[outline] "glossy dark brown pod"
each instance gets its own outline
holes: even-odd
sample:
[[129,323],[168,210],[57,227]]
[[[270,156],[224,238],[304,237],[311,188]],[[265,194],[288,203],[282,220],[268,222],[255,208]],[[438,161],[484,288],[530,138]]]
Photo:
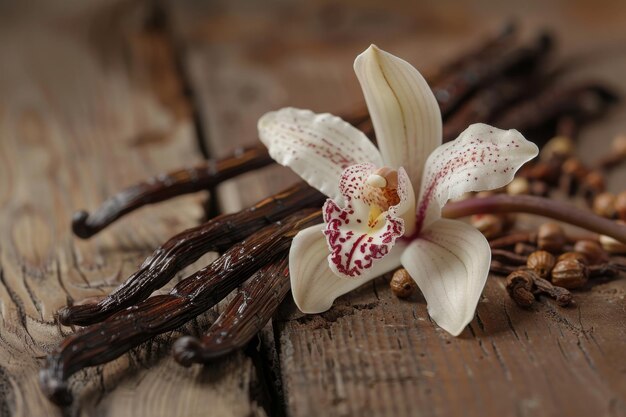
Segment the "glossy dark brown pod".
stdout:
[[81,238],[86,239],[94,235],[124,215],[145,205],[156,203],[181,195],[210,189],[222,182],[241,174],[273,163],[265,147],[260,145],[244,149],[238,149],[230,156],[223,159],[209,160],[195,167],[182,169],[153,177],[141,183],[132,186],[121,191],[109,198],[96,210],[90,214],[83,210],[76,212],[72,220],[72,228],[75,235]]
[[282,257],[289,249],[292,239],[300,230],[321,222],[321,211],[307,209],[267,226],[242,242],[237,244],[208,266],[182,280],[168,294],[154,296],[115,314],[103,322],[87,327],[68,337],[47,358],[46,364],[40,372],[40,385],[43,392],[53,401],[59,404],[66,404],[72,400],[67,385],[67,379],[76,372],[84,368],[109,362],[136,346],[157,335],[179,327],[216,304],[258,270]]
[[511,47],[517,36],[518,32],[518,26],[514,21],[510,21],[503,24],[500,29],[480,42],[475,47],[460,53],[444,64],[434,73],[428,75],[428,81],[432,86],[444,81],[446,77],[464,68],[490,56]]
[[483,57],[466,65],[460,70],[454,72],[433,86],[433,91],[441,109],[442,116],[446,118],[458,107],[461,102],[478,89],[503,76],[524,73],[535,67],[538,61],[543,60],[551,49],[553,42],[552,37],[546,34],[542,34],[529,45],[518,46]]
[[303,208],[320,208],[326,197],[305,183],[300,183],[282,192],[263,200],[252,207],[233,214],[221,215],[203,224],[180,233],[155,250],[153,254],[145,260],[140,269],[133,274],[111,294],[96,303],[68,306],[59,311],[58,316],[61,323],[67,325],[73,324],[85,326],[101,321],[114,313],[132,305],[150,296],[152,292],[166,284],[181,269],[194,262],[206,253],[213,251],[223,252],[232,246],[263,227]]
[[192,336],[185,336],[176,341],[172,350],[174,358],[183,366],[189,366],[193,363],[205,363],[223,356],[243,347],[265,326],[289,291],[290,283],[288,264],[288,254],[282,258],[260,270],[238,290],[237,294],[210,328],[205,336],[199,339]]
[[477,92],[453,113],[449,115],[443,127],[443,142],[447,142],[455,139],[470,125],[474,123],[484,123],[491,122],[498,112],[510,105],[516,101],[528,96],[537,85],[539,76],[529,77],[525,76],[523,77],[505,77],[497,80],[487,88],[482,89]]
[[557,122],[565,117],[571,117],[577,125],[592,120],[605,114],[608,107],[619,99],[618,95],[611,89],[603,85],[589,82],[570,86],[557,86],[544,89],[537,94],[511,107],[494,119],[494,125],[504,129],[513,128],[524,133],[539,129],[551,121]]

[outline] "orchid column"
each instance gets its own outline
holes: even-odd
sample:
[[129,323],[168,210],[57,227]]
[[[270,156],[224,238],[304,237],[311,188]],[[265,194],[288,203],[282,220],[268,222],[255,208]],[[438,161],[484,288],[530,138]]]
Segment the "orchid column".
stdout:
[[438,105],[428,85],[420,73],[407,62],[372,45],[355,59],[354,68],[362,88],[374,127],[379,148],[375,147],[363,133],[336,116],[291,108],[265,114],[258,123],[260,138],[276,161],[292,169],[311,185],[329,197],[324,206],[324,223],[301,231],[292,242],[289,260],[292,291],[297,306],[305,313],[318,313],[329,309],[335,299],[376,277],[403,265],[421,289],[428,304],[428,312],[437,324],[456,337],[471,320],[488,275],[491,255],[488,243],[480,232],[466,223],[441,218],[441,210],[448,200],[467,192],[499,188],[509,183],[520,166],[537,155],[539,149],[515,130],[504,131],[484,124],[472,124],[456,140],[442,145],[442,121]]

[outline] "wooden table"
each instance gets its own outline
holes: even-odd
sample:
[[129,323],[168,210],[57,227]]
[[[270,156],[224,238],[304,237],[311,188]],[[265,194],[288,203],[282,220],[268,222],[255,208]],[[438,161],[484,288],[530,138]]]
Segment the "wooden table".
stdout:
[[[559,34],[561,55],[586,54],[587,60],[574,74],[607,81],[624,91],[626,86],[626,10],[621,1],[525,2],[392,2],[356,1],[268,2],[98,0],[44,1],[0,3],[0,414],[19,416],[283,416],[626,416],[626,279],[615,280],[576,294],[577,307],[563,309],[544,299],[528,311],[518,308],[505,293],[502,278],[490,278],[474,320],[460,338],[451,337],[429,321],[423,297],[401,302],[391,295],[384,277],[337,301],[333,309],[322,315],[302,317],[289,300],[252,348],[208,367],[181,368],[169,356],[170,343],[183,333],[200,334],[216,316],[216,309],[176,332],[155,339],[110,364],[82,371],[71,379],[75,403],[64,410],[53,405],[40,393],[37,374],[44,355],[73,330],[56,324],[54,312],[66,303],[106,294],[133,272],[150,251],[170,236],[201,221],[206,194],[183,197],[133,213],[87,242],[72,237],[69,225],[73,210],[94,208],[113,192],[151,175],[231,152],[236,146],[255,142],[257,117],[269,110],[288,105],[340,113],[363,102],[350,63],[371,41],[428,71],[499,26],[506,17],[517,16],[528,33],[545,26]],[[297,179],[283,168],[271,167],[226,183],[214,197],[223,211],[236,211]],[[626,106],[622,105],[604,119],[583,132],[579,153],[589,162],[599,157],[615,134],[626,131]],[[623,190],[624,168],[611,177],[610,189]],[[182,272],[179,278],[211,260],[210,254]]]

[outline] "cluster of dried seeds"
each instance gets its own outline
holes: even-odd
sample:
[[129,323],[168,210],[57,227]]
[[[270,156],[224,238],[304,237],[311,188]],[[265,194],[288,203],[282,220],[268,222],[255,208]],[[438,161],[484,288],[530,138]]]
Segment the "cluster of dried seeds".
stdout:
[[523,232],[513,233],[491,241],[492,253],[492,272],[508,274],[506,287],[509,294],[519,306],[529,307],[538,295],[545,294],[555,299],[560,306],[568,306],[573,300],[569,290],[584,288],[590,281],[590,278],[599,277],[609,278],[617,275],[625,267],[616,259],[611,259],[610,255],[603,247],[598,239],[584,238],[575,240],[567,236],[558,223],[544,223],[534,232]]

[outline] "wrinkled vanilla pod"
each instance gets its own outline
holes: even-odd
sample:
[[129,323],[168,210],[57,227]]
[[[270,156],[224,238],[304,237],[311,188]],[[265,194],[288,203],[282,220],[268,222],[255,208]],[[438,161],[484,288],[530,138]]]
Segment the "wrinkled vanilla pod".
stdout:
[[474,96],[469,99],[447,118],[443,128],[443,141],[446,142],[456,139],[468,126],[474,123],[487,123],[493,120],[494,116],[515,101],[525,97],[529,95],[537,85],[538,81],[536,77],[524,77],[508,77],[502,78],[495,82],[487,88],[479,90]]
[[511,73],[526,73],[535,66],[537,62],[545,58],[553,43],[552,38],[545,34],[541,34],[532,44],[511,48],[480,59],[466,66],[461,70],[450,75],[433,87],[434,94],[441,107],[441,112],[444,119],[451,114],[464,99],[487,83],[491,82],[495,79]]
[[565,116],[572,117],[578,124],[592,120],[603,115],[609,106],[618,100],[617,94],[607,87],[597,84],[588,83],[569,87],[554,87],[545,89],[538,94],[513,106],[494,119],[493,123],[503,129],[514,128],[524,133],[538,129],[550,122],[558,120]]
[[178,271],[194,262],[206,253],[213,251],[222,252],[263,227],[303,208],[320,207],[326,198],[321,193],[304,183],[300,183],[282,192],[263,200],[252,207],[233,214],[221,215],[203,224],[180,233],[169,240],[146,259],[138,271],[134,273],[112,293],[97,303],[68,306],[59,311],[59,321],[63,324],[89,325],[101,321],[112,314],[146,298],[154,291],[164,285],[175,276]]
[[464,68],[490,56],[496,54],[505,50],[505,48],[510,48],[518,32],[518,28],[515,22],[506,22],[498,32],[491,36],[475,47],[465,52],[458,55],[451,60],[440,67],[436,73],[429,75],[428,79],[430,85],[436,85],[445,80],[446,77]]
[[46,365],[40,372],[40,385],[43,392],[56,404],[68,404],[72,398],[67,386],[67,380],[71,375],[84,368],[109,362],[156,335],[175,329],[212,307],[258,270],[284,256],[289,249],[292,239],[300,230],[321,223],[321,211],[307,209],[267,226],[242,242],[235,245],[211,264],[179,282],[168,294],[154,296],[115,314],[104,321],[85,328],[67,337],[47,358]]
[[205,336],[199,339],[192,336],[184,336],[177,340],[173,347],[173,356],[181,365],[189,366],[193,363],[205,363],[225,355],[243,347],[261,330],[270,319],[289,291],[290,283],[288,264],[288,253],[280,259],[260,270],[240,288],[234,298],[210,328]]
[[209,160],[193,168],[187,168],[156,176],[145,181],[125,189],[106,200],[97,210],[90,214],[85,211],[79,211],[75,213],[72,222],[72,230],[78,237],[86,239],[94,235],[124,215],[145,205],[156,203],[181,195],[210,189],[224,181],[249,171],[274,163],[264,146],[260,145],[249,148],[236,150],[231,156],[217,160]]

